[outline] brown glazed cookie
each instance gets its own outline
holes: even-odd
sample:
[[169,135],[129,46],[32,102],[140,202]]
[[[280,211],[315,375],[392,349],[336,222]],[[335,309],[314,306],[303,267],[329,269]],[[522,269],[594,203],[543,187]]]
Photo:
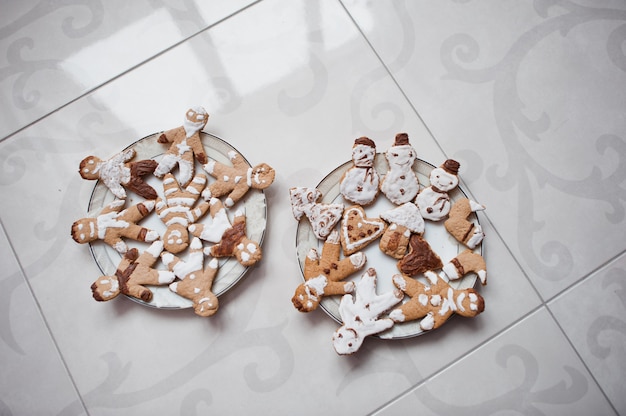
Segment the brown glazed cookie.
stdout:
[[428,242],[421,236],[417,234],[413,234],[409,241],[409,251],[407,255],[398,262],[398,269],[404,274],[410,276],[415,276],[429,270],[433,270],[440,269],[443,265],[440,258],[432,249]]

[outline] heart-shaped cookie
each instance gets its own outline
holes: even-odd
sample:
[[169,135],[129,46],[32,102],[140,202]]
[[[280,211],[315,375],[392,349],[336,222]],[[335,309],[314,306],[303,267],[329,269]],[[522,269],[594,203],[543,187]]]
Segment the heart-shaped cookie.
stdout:
[[341,243],[344,251],[344,255],[348,256],[360,250],[380,237],[384,232],[386,228],[386,222],[379,218],[368,218],[363,208],[358,205],[354,205],[345,210],[342,218],[341,227]]

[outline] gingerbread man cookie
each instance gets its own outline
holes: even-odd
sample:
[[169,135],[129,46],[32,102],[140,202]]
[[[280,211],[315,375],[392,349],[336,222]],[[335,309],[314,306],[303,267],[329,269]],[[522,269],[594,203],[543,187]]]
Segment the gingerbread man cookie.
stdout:
[[125,253],[116,271],[114,276],[102,276],[92,284],[91,288],[94,299],[98,301],[107,301],[117,297],[120,293],[140,299],[146,302],[151,302],[153,295],[152,291],[144,285],[165,285],[173,282],[176,276],[172,272],[163,270],[156,270],[153,267],[163,249],[163,245],[161,241],[156,241],[140,255],[138,250],[134,248]]
[[385,176],[381,179],[380,188],[381,192],[394,204],[399,205],[413,200],[419,191],[419,181],[412,167],[417,157],[417,153],[410,143],[407,133],[400,133],[396,135],[394,144],[385,152],[385,156],[388,162],[389,169]]
[[419,208],[423,218],[433,221],[438,221],[446,217],[450,211],[451,205],[450,199],[448,192],[455,188],[459,184],[458,173],[460,165],[456,160],[448,159],[439,167],[432,170],[429,177],[430,181],[430,185],[420,191],[415,200],[416,204]]
[[313,232],[317,238],[322,240],[326,238],[337,223],[341,220],[341,216],[344,209],[343,204],[326,204],[317,202],[323,195],[317,188],[295,187],[290,189],[290,198],[293,214],[297,221],[304,216],[308,219],[311,225]]
[[356,299],[350,293],[343,296],[340,303],[339,311],[343,324],[333,335],[333,344],[337,353],[341,355],[352,354],[358,350],[367,336],[379,333],[390,328],[395,324],[391,318],[380,318],[380,315],[401,301],[404,295],[400,290],[394,290],[378,295],[376,291],[376,271],[370,267],[362,276],[356,287]]
[[[240,264],[247,267],[255,264],[262,258],[262,252],[258,242],[250,240],[246,234],[246,217],[243,211],[237,210],[235,213],[232,226],[225,231],[220,242],[213,246],[205,249],[205,254],[215,257],[235,257]],[[202,227],[194,227],[191,233],[201,238],[202,232]]]
[[194,223],[205,214],[209,207],[209,203],[203,201],[194,208],[202,190],[204,189],[207,179],[205,175],[200,173],[196,175],[186,188],[183,189],[176,180],[173,174],[167,173],[163,180],[163,184],[164,194],[163,198],[159,197],[156,202],[156,212],[161,220],[167,228],[163,235],[163,239],[166,250],[174,254],[179,253],[186,249],[189,243],[188,226]]
[[421,319],[419,324],[421,329],[426,331],[438,328],[451,316],[455,313],[465,317],[474,317],[484,311],[484,299],[473,289],[458,290],[451,287],[447,282],[432,271],[427,271],[425,275],[429,282],[428,286],[415,279],[398,274],[392,277],[394,285],[408,295],[411,299],[389,313],[389,317],[396,322],[404,322]]
[[152,200],[142,202],[123,210],[125,200],[115,200],[102,209],[96,218],[89,217],[78,220],[73,223],[71,229],[71,236],[78,244],[84,244],[98,240],[102,240],[123,255],[129,250],[127,244],[123,241],[123,237],[138,241],[152,242],[159,239],[159,234],[155,231],[139,226],[136,223],[148,215],[154,208],[156,202]]
[[363,267],[366,261],[366,255],[359,252],[340,260],[341,247],[338,233],[334,230],[328,237],[325,242],[320,256],[315,248],[311,248],[305,259],[304,274],[305,282],[297,287],[291,303],[301,312],[309,312],[317,308],[323,296],[350,294],[354,289],[354,282],[342,282],[342,280]]
[[355,140],[352,151],[352,158],[354,165],[344,173],[340,180],[340,192],[345,199],[355,204],[364,206],[372,203],[378,194],[379,190],[379,175],[374,166],[376,154],[376,146],[373,140],[366,137],[361,137]]
[[162,253],[162,262],[181,280],[171,283],[169,287],[171,291],[192,301],[194,310],[197,315],[205,317],[212,316],[217,312],[219,304],[217,296],[212,291],[213,283],[218,271],[218,262],[215,258],[211,260],[206,268],[203,265],[204,261],[203,246],[200,238],[194,237],[190,244],[190,248],[186,262],[170,253]]
[[133,159],[136,153],[134,149],[128,149],[115,155],[107,160],[103,160],[95,156],[88,156],[80,162],[79,169],[79,173],[83,179],[92,180],[101,180],[117,198],[125,199],[127,195],[125,188],[135,192],[140,196],[146,199],[152,200],[156,199],[157,195],[156,191],[147,183],[143,179],[144,176],[153,173],[158,163],[153,160],[145,160],[133,162],[128,162]]
[[205,241],[216,243],[220,242],[225,232],[231,228],[231,224],[227,214],[226,209],[221,201],[217,198],[211,198],[208,203],[209,207],[209,216],[201,223],[191,224],[188,228],[193,235]]
[[188,109],[182,126],[160,133],[158,137],[157,141],[164,144],[172,143],[154,171],[156,177],[161,178],[167,173],[171,172],[177,164],[179,169],[178,180],[182,186],[187,186],[194,176],[195,170],[195,162],[194,155],[198,162],[202,164],[207,163],[207,157],[201,141],[200,132],[207,122],[209,117],[204,108],[198,106]]
[[209,185],[202,195],[207,201],[214,196],[218,198],[227,195],[223,205],[229,208],[231,207],[242,198],[250,188],[262,190],[270,186],[273,182],[275,178],[275,170],[264,162],[251,168],[246,160],[238,153],[232,150],[227,154],[233,166],[229,166],[212,159],[203,165],[204,170],[217,180]]

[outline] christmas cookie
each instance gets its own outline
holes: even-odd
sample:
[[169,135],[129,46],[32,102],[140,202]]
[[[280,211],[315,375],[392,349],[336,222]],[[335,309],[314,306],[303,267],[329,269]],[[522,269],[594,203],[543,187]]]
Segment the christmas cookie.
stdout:
[[353,254],[346,258],[340,259],[341,248],[338,233],[334,230],[325,241],[320,255],[315,248],[311,248],[305,259],[304,274],[305,282],[298,286],[292,299],[295,308],[302,312],[309,312],[317,308],[323,296],[350,294],[354,289],[354,282],[341,282],[347,277],[362,268],[366,261],[366,255],[360,252]]
[[217,259],[213,258],[205,268],[204,263],[203,245],[199,238],[194,237],[191,242],[187,260],[184,261],[172,254],[167,252],[162,254],[163,263],[181,280],[171,283],[169,287],[171,291],[192,301],[194,310],[197,315],[205,317],[212,316],[217,312],[219,304],[217,297],[212,291],[212,286],[218,270],[218,263]]
[[396,289],[379,295],[376,292],[376,271],[370,267],[362,276],[356,287],[356,295],[355,299],[351,294],[347,294],[342,297],[339,308],[340,315],[343,323],[341,327],[336,330],[332,338],[334,349],[340,355],[352,354],[358,350],[367,336],[379,333],[388,329],[394,325],[394,319],[379,317],[385,312],[401,301],[404,296],[402,292]]
[[393,276],[393,284],[411,298],[409,301],[389,313],[389,317],[396,322],[405,322],[420,319],[420,328],[425,331],[439,328],[451,315],[456,314],[467,317],[474,317],[484,311],[484,299],[473,289],[458,290],[451,287],[447,282],[432,271],[424,273],[430,284],[424,284],[415,279],[398,274]]
[[469,215],[473,212],[484,210],[484,206],[466,198],[463,198],[456,201],[450,210],[449,217],[444,223],[446,230],[458,241],[472,249],[479,245],[485,236],[480,225],[468,221]]
[[209,216],[201,223],[196,223],[189,225],[188,230],[195,236],[205,241],[216,243],[220,242],[225,232],[231,228],[231,224],[226,209],[221,201],[217,198],[213,198],[208,202],[209,210]]
[[156,161],[150,159],[141,161],[129,162],[135,157],[136,151],[131,148],[119,153],[107,160],[103,160],[95,156],[88,156],[81,161],[79,167],[79,173],[83,179],[92,180],[101,180],[118,199],[125,199],[127,195],[125,187],[146,199],[153,200],[157,198],[157,193],[151,186],[144,181],[143,177],[152,173],[155,169],[157,165]]
[[380,237],[384,232],[386,228],[386,223],[379,218],[368,218],[364,210],[361,206],[355,205],[345,209],[340,227],[340,236],[343,249],[345,255],[350,255],[362,249]]
[[424,222],[416,205],[410,202],[408,202],[393,209],[384,212],[380,214],[381,218],[390,224],[380,240],[379,246],[382,252],[397,259],[402,259],[407,253],[409,243],[409,239],[412,233],[423,235],[425,227]]
[[194,155],[200,164],[207,163],[207,157],[200,136],[200,132],[207,123],[209,116],[203,107],[194,107],[187,110],[184,121],[182,126],[160,133],[158,137],[158,142],[165,144],[170,143],[170,147],[160,161],[154,171],[154,175],[159,178],[170,172],[177,164],[179,169],[178,176],[178,180],[181,186],[186,186],[193,178],[195,171],[195,162]]
[[420,191],[415,200],[416,204],[419,208],[423,218],[434,221],[438,221],[446,217],[450,210],[451,204],[448,192],[455,188],[459,184],[458,173],[460,164],[454,160],[448,159],[439,167],[432,170],[429,177],[430,185]]
[[322,240],[328,237],[331,231],[341,219],[344,208],[343,204],[327,204],[316,202],[323,196],[319,189],[302,187],[294,187],[290,189],[290,200],[293,214],[296,220],[300,220],[304,216],[308,219],[311,225],[313,232],[317,238]]
[[388,162],[389,170],[380,182],[380,190],[392,203],[399,205],[413,200],[419,191],[419,183],[416,175],[412,168],[417,156],[415,149],[410,145],[407,133],[400,133],[396,135],[394,144],[385,152],[385,156]]
[[71,229],[71,236],[77,243],[82,244],[89,243],[98,240],[102,240],[123,255],[128,251],[128,245],[124,242],[123,237],[138,241],[152,242],[159,239],[159,234],[155,231],[139,226],[136,223],[148,215],[154,209],[155,203],[153,200],[142,202],[123,210],[125,200],[115,200],[104,207],[101,211],[95,218],[89,217],[78,220],[73,223]]
[[483,285],[487,284],[487,277],[486,264],[483,257],[479,254],[468,249],[463,252],[454,258],[449,262],[443,266],[443,271],[449,280],[456,280],[471,272],[476,273]]
[[262,255],[260,246],[258,242],[250,240],[246,234],[246,217],[243,211],[237,210],[235,213],[232,226],[225,231],[220,242],[212,247],[205,249],[205,254],[215,257],[234,257],[242,265],[247,267],[255,264],[261,259]]
[[251,168],[241,155],[234,151],[230,151],[228,156],[232,166],[225,165],[210,158],[207,164],[203,165],[204,170],[217,180],[209,185],[202,195],[207,201],[213,197],[220,197],[225,196],[224,205],[230,208],[244,196],[249,189],[257,189],[261,190],[265,189],[271,185],[275,178],[275,170],[264,162]]
[[410,276],[415,276],[429,270],[436,270],[442,268],[443,264],[439,256],[432,249],[429,243],[420,234],[414,234],[410,237],[409,244],[409,251],[397,264],[399,270],[404,274]]
[[186,188],[182,188],[171,173],[167,173],[163,180],[163,186],[164,194],[163,198],[159,197],[156,202],[156,212],[161,220],[167,227],[163,235],[163,239],[166,250],[174,254],[182,252],[187,248],[189,241],[188,226],[194,223],[205,214],[209,207],[209,203],[203,202],[194,207],[206,183],[206,176],[202,174],[197,174]]
[[340,180],[340,192],[345,199],[355,204],[365,206],[371,204],[377,197],[379,190],[379,176],[374,166],[376,154],[376,146],[373,140],[366,137],[362,137],[355,140],[352,151],[353,166],[344,173]]
[[152,267],[156,262],[163,249],[163,245],[161,241],[156,241],[140,255],[137,248],[131,249],[125,253],[113,276],[102,276],[92,284],[91,288],[93,297],[98,301],[107,301],[116,297],[121,293],[148,302],[152,301],[153,292],[144,285],[165,285],[170,283],[175,280],[175,275],[169,271],[157,270]]

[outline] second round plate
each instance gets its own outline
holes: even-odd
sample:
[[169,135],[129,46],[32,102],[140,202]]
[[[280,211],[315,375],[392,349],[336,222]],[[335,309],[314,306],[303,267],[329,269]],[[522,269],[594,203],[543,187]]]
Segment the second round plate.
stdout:
[[[377,293],[382,293],[393,290],[392,275],[400,273],[397,267],[397,260],[385,254],[379,249],[378,240],[361,250],[368,257],[364,268],[346,279],[356,282],[367,268],[375,268],[377,275]],[[425,231],[423,236],[445,264],[467,248],[458,242],[447,232],[442,221],[436,222],[425,220]],[[322,203],[340,203],[347,207],[353,204],[344,199],[339,190],[340,180],[345,171],[353,166],[353,161],[348,161],[332,171],[317,185],[317,189],[322,192]],[[297,255],[303,280],[304,260],[312,247],[320,251],[324,243],[314,235],[310,223],[302,219],[297,226],[296,241]],[[399,339],[413,337],[425,333],[419,326],[419,320],[401,323],[396,323],[392,328],[375,336],[386,339]],[[377,217],[383,212],[396,207],[381,192],[374,203],[364,208],[368,217]],[[338,323],[342,323],[339,312],[340,296],[329,296],[322,298],[320,305],[325,312]],[[434,166],[418,158],[412,167],[421,185],[430,186],[429,176]],[[478,279],[476,274],[470,273],[460,279],[449,282],[454,289],[464,289],[474,287]],[[375,163],[375,167],[381,178],[386,174],[388,167],[383,154],[378,152]],[[452,202],[467,196],[459,186],[448,193]],[[468,220],[475,223],[479,223],[476,213],[472,213]],[[473,251],[482,255],[482,244]],[[425,278],[420,276],[419,280],[426,282]]]

